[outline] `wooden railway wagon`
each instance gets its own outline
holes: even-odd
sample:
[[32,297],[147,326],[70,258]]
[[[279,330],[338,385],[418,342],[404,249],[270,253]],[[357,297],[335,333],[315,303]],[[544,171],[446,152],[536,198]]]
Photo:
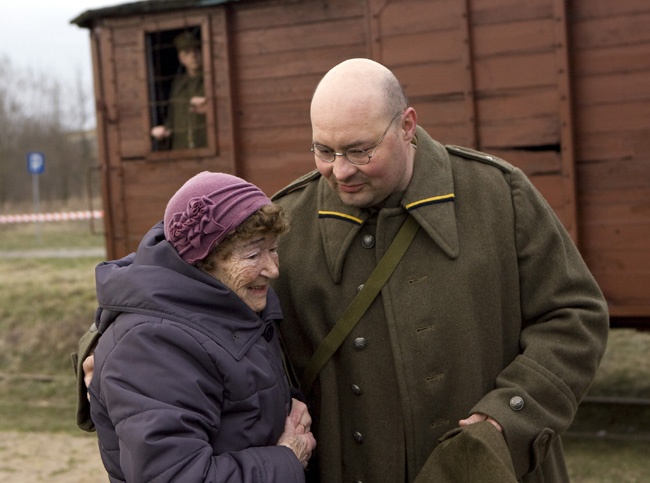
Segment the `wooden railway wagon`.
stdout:
[[[314,166],[310,146],[309,102],[316,83],[329,68],[348,57],[368,57],[381,62],[398,74],[423,126],[440,142],[472,147],[498,155],[523,169],[550,203],[575,240],[606,295],[614,325],[650,324],[650,2],[639,0],[162,0],[138,2],[83,12],[71,22],[89,30],[94,70],[100,169],[108,257],[118,257],[134,250],[145,231],[161,218],[167,198],[189,177],[202,170],[230,172],[249,179],[270,194]],[[189,29],[201,39],[205,90],[208,101],[206,146],[189,149],[159,150],[148,133],[160,120],[171,77],[178,67],[171,38]]]

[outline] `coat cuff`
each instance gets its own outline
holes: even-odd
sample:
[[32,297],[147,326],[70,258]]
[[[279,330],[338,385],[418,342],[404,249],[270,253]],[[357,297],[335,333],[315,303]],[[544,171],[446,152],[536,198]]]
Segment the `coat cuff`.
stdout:
[[471,413],[480,413],[490,416],[502,426],[504,436],[509,448],[516,474],[518,478],[538,467],[547,457],[561,432],[568,428],[577,410],[578,403],[568,387],[558,378],[536,362],[520,354],[497,378],[497,388],[489,393],[471,409]]

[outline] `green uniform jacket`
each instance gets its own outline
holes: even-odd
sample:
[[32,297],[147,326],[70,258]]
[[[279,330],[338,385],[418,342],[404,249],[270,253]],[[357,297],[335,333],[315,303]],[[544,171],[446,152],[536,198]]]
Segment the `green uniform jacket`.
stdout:
[[412,481],[429,481],[426,463],[442,435],[458,426],[458,420],[479,411],[500,422],[518,479],[528,482],[568,482],[560,437],[570,424],[580,401],[593,378],[605,348],[608,329],[607,308],[603,296],[572,241],[546,202],[520,170],[497,158],[463,148],[441,146],[418,127],[414,173],[406,192],[394,195],[382,210],[363,210],[345,206],[317,172],[310,173],[275,195],[274,200],[288,210],[292,231],[279,242],[281,278],[274,285],[281,299],[285,319],[280,328],[296,373],[300,376],[309,358],[364,283],[410,212],[420,225],[418,234],[383,290],[331,360],[324,366],[309,396],[318,446],[309,474],[324,483],[359,481],[365,483]]
[[206,115],[190,112],[190,98],[197,96],[204,96],[204,89],[203,76],[191,77],[184,73],[174,78],[170,95],[170,101],[166,125],[172,132],[171,149],[181,149],[205,147],[207,143],[206,132]]

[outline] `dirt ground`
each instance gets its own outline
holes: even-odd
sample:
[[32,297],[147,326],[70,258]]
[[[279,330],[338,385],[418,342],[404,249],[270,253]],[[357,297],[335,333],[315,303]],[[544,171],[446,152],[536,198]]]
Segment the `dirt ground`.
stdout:
[[108,479],[100,459],[95,438],[90,436],[73,436],[65,434],[43,433],[0,432],[0,480],[4,483],[35,483],[39,482],[60,483],[106,483]]

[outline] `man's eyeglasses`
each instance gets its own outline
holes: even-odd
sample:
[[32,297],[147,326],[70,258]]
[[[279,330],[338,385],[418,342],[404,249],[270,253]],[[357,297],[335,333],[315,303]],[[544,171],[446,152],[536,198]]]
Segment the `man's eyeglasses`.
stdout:
[[355,165],[363,165],[368,164],[379,146],[384,139],[394,121],[404,113],[400,112],[395,115],[378,141],[373,145],[365,149],[355,148],[350,148],[343,153],[339,153],[325,146],[318,144],[313,144],[310,150],[321,160],[327,163],[333,163],[337,156],[345,156],[348,161]]

